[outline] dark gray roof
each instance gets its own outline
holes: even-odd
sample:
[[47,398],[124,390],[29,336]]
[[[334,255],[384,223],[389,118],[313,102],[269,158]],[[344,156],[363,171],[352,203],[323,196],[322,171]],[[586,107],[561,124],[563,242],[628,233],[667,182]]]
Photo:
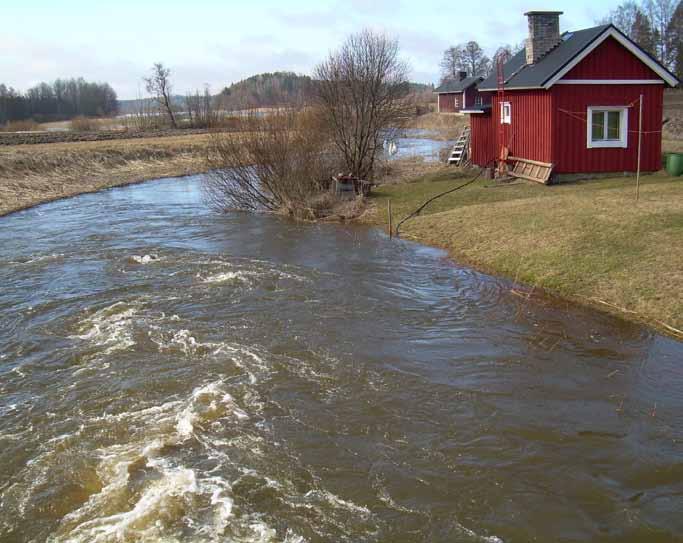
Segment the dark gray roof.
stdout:
[[484,79],[480,77],[468,77],[462,80],[450,80],[443,83],[442,85],[435,89],[434,93],[451,93],[462,92],[467,89],[473,85],[478,83]]
[[[524,48],[511,58],[504,66],[505,89],[524,88],[533,88],[540,87],[601,35],[611,25],[607,24],[574,32],[566,32],[562,34],[562,41],[553,49],[533,65],[526,65],[526,54]],[[495,71],[478,86],[479,89],[493,90],[497,89],[497,76]]]

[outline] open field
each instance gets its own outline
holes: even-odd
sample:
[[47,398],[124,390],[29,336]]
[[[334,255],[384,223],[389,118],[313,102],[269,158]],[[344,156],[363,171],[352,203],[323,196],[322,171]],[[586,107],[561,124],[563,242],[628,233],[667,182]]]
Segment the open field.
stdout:
[[7,146],[0,146],[0,215],[44,202],[110,187],[138,182],[148,179],[192,174],[206,170],[205,154],[207,134],[104,141]]
[[[548,187],[524,182],[505,185],[488,180],[480,180],[431,204],[420,216],[405,223],[401,230],[401,236],[446,249],[457,260],[488,272],[502,275],[583,303],[588,303],[620,314],[630,319],[644,321],[674,335],[683,328],[683,265],[683,178],[672,178],[660,173],[642,178],[639,203],[635,203],[635,180],[629,176]],[[428,198],[468,180],[469,176],[445,168],[409,183],[379,186],[374,197],[376,211],[365,219],[381,226],[387,226],[386,199],[392,199],[394,225]]]

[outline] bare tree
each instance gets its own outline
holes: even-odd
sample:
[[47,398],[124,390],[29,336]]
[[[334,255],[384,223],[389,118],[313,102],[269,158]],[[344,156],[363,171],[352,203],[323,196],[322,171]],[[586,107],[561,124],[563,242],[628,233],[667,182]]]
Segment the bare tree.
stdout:
[[673,0],[645,0],[643,7],[653,31],[655,50],[655,55],[662,63],[668,67],[672,67],[673,61],[672,51],[670,45],[670,41],[667,36],[670,22],[676,9],[677,5]]
[[483,50],[476,41],[471,41],[466,43],[463,49],[463,63],[466,67],[469,74],[473,76],[484,76],[489,72],[490,66],[490,59],[485,54]]
[[195,128],[207,128],[215,125],[217,118],[217,114],[214,108],[214,100],[211,95],[209,86],[206,84],[203,92],[197,90],[192,93],[188,93],[185,97],[185,104],[188,114],[190,125]]
[[667,34],[672,60],[672,69],[679,79],[683,81],[683,1],[679,1],[675,11],[669,23]]
[[320,116],[315,109],[296,110],[290,109],[277,110],[265,116],[254,110],[247,112],[236,119],[237,133],[215,133],[211,135],[208,153],[209,166],[213,169],[205,178],[203,186],[209,202],[213,208],[222,211],[233,209],[249,211],[276,211],[300,214],[302,210],[310,209],[314,197],[322,192],[331,175],[339,165],[333,146]]
[[636,16],[640,9],[637,3],[631,0],[627,0],[609,13],[609,14],[600,21],[603,24],[613,24],[632,39],[634,38],[631,33],[636,19]]
[[414,106],[408,98],[409,93],[408,66],[399,56],[399,45],[397,40],[367,30],[347,37],[346,42],[315,68],[314,77],[317,81],[317,98],[325,119],[332,130],[333,139],[343,158],[348,172],[361,178],[369,179],[373,177],[377,157],[389,132],[402,127],[414,113]]
[[634,21],[630,31],[631,38],[642,48],[653,56],[657,56],[655,34],[651,26],[649,18],[638,8]]
[[670,69],[674,68],[677,48],[675,38],[676,26],[671,24],[675,13],[682,2],[673,0],[644,0],[639,4],[632,0],[627,0],[609,13],[601,22],[605,23],[612,23],[642,47],[655,56],[659,61]]
[[512,58],[513,54],[513,49],[509,44],[507,45],[501,46],[496,50],[490,63],[490,69],[494,69],[499,62],[505,63]]
[[459,72],[464,71],[470,76],[485,76],[489,73],[491,65],[491,61],[485,54],[483,50],[475,40],[469,42],[449,47],[444,53],[440,63],[442,80],[457,79]]
[[442,82],[450,80],[458,80],[458,71],[462,71],[463,67],[463,52],[461,46],[452,46],[444,51],[440,65]]
[[146,86],[147,92],[153,96],[156,101],[161,112],[164,112],[168,117],[172,127],[177,129],[177,123],[172,104],[172,88],[170,78],[171,71],[163,65],[163,63],[158,62],[153,65],[150,77],[144,78]]

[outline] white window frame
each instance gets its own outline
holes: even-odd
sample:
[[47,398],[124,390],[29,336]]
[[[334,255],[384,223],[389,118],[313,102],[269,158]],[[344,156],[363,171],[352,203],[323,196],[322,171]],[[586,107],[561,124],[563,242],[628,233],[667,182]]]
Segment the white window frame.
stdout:
[[457,109],[459,109],[460,105],[459,104],[459,96],[460,95],[456,94],[454,96],[454,107]]
[[[628,106],[589,106],[587,109],[587,148],[628,148]],[[610,140],[606,139],[598,140],[593,140],[592,129],[593,112],[613,112],[616,111],[620,113],[620,136],[618,140]],[[607,137],[608,124],[605,118],[604,127],[604,136]]]
[[[511,102],[500,102],[500,120],[501,124],[511,124]],[[507,107],[507,113],[505,112]]]
[[477,106],[483,105],[483,99],[481,95],[479,95],[475,97],[475,105],[479,105]]

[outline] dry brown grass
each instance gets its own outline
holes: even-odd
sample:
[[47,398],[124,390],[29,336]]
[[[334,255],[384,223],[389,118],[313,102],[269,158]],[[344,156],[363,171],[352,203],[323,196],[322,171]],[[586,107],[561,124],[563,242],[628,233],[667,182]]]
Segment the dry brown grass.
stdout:
[[11,121],[4,125],[0,125],[0,132],[14,132],[35,131],[44,130],[44,126],[32,120],[23,120],[21,121]]
[[147,179],[191,174],[206,170],[205,153],[208,134],[139,139],[0,147],[0,215],[47,201],[119,185],[139,182]]
[[68,127],[71,131],[82,132],[94,132],[104,130],[123,130],[125,127],[121,120],[110,118],[91,118],[80,116],[70,120]]
[[469,122],[468,116],[449,114],[429,113],[415,117],[408,127],[409,128],[428,130],[434,132],[428,136],[434,139],[455,139]]
[[401,159],[384,161],[378,169],[377,180],[377,184],[396,184],[410,182],[425,175],[432,174],[447,170],[448,166],[444,162],[436,161],[427,161],[423,157],[417,156]]

